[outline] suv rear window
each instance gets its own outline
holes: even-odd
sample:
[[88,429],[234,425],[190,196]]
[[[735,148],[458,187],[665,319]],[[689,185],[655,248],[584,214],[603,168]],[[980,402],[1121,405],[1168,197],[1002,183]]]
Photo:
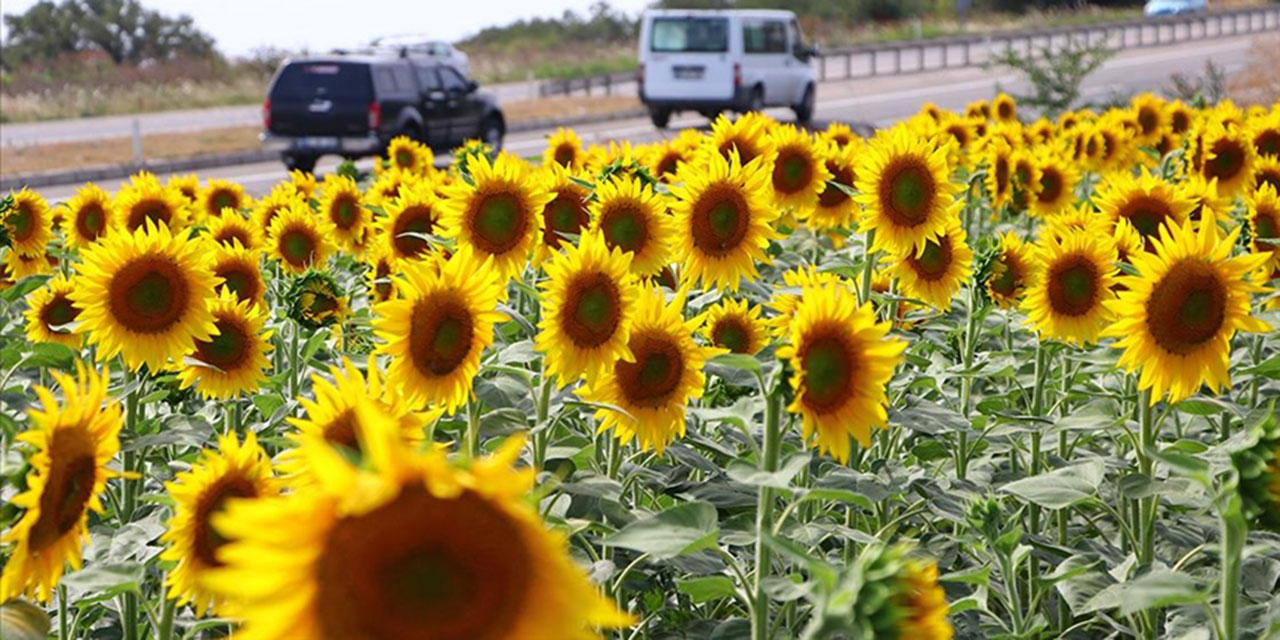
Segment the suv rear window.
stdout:
[[282,70],[271,91],[272,97],[281,98],[307,99],[320,96],[331,98],[368,98],[372,96],[372,90],[368,65],[355,63],[333,62],[300,62],[290,64]]
[[727,18],[690,18],[655,18],[652,24],[650,50],[654,52],[696,52],[719,53],[728,51],[729,29]]

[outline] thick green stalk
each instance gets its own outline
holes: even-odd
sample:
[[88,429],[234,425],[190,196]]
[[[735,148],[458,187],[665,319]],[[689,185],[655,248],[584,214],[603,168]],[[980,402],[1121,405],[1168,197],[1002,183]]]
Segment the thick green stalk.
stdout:
[[58,585],[58,610],[59,640],[69,640],[70,636],[70,622],[67,603],[67,591],[65,585]]
[[301,331],[301,326],[294,321],[291,333],[289,353],[290,363],[289,386],[290,398],[296,398],[299,393],[300,377],[299,375],[301,367],[300,362],[299,335]]
[[123,636],[124,640],[138,640],[138,633],[137,622],[138,618],[137,603],[138,595],[134,592],[130,591],[125,594],[122,610],[122,618]]
[[161,617],[156,632],[156,640],[171,640],[173,635],[173,626],[176,601],[170,598],[166,598],[163,589],[160,596],[163,600]]
[[874,229],[870,229],[865,236],[864,261],[861,283],[858,291],[859,297],[859,303],[865,303],[870,297],[871,284],[877,256],[872,249],[876,233]]
[[[139,385],[132,389],[126,397],[125,431],[132,437],[137,437],[140,423],[142,419],[142,408],[140,402],[143,388],[140,381]],[[121,612],[121,621],[124,640],[137,640],[137,593],[128,591],[124,596],[124,600]],[[138,487],[142,480],[138,478],[126,477],[123,481],[123,496],[120,517],[121,525],[131,522],[136,509]],[[127,473],[137,473],[139,464],[138,453],[135,449],[124,452],[124,468]],[[138,373],[132,371],[124,365],[126,388],[138,377]]]
[[[970,419],[973,377],[971,371],[974,361],[978,329],[977,324],[979,305],[981,299],[976,281],[969,288],[968,313],[964,341],[964,350],[962,354],[962,364],[966,373],[961,379],[961,411],[966,421]],[[968,443],[967,429],[959,433],[955,460],[957,475],[960,479],[964,479],[967,473]]]
[[[756,557],[756,573],[753,587],[752,640],[767,640],[769,636],[769,599],[764,590],[764,581],[768,577],[772,561],[771,550],[765,538],[772,532],[773,498],[770,487],[760,486],[758,492],[755,553]],[[774,391],[768,395],[767,400],[761,458],[760,463],[762,471],[773,472],[777,470],[781,437],[781,416],[783,399],[780,392]]]
[[473,460],[479,457],[480,449],[480,421],[479,400],[472,399],[467,402],[467,421],[465,437],[465,454],[469,460]]
[[[1152,392],[1148,388],[1139,394],[1138,407],[1140,427],[1140,448],[1138,458],[1141,474],[1153,480],[1154,460],[1147,454],[1148,450],[1154,447],[1156,437],[1154,425],[1154,417],[1150,401]],[[1150,566],[1154,558],[1154,523],[1152,519],[1155,496],[1142,498],[1140,512],[1141,520],[1139,530],[1140,547],[1138,557],[1140,566]]]
[[[1036,417],[1041,417],[1044,412],[1044,399],[1048,365],[1047,351],[1043,342],[1039,340],[1036,350],[1034,364],[1034,379],[1031,403],[1029,414]],[[1037,422],[1031,436],[1031,447],[1028,476],[1040,475],[1042,469],[1041,458],[1041,447],[1042,435],[1040,431],[1041,425]],[[1029,509],[1030,523],[1030,532],[1039,533],[1040,516],[1041,512],[1038,505],[1032,504]]]
[[551,435],[548,430],[549,406],[554,383],[546,374],[544,370],[539,390],[538,401],[536,407],[536,419],[535,428],[539,430],[533,435],[533,465],[535,469],[541,470],[545,463],[545,457],[549,439]]
[[1221,560],[1222,568],[1221,595],[1221,611],[1220,615],[1224,638],[1236,638],[1238,633],[1239,598],[1241,587],[1242,554],[1247,531],[1247,525],[1240,511],[1239,497],[1232,495],[1230,499],[1233,503],[1221,513],[1222,535]]

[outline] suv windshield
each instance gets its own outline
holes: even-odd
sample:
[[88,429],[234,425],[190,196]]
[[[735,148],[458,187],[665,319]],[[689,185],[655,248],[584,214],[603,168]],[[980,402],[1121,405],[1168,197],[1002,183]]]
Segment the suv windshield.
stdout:
[[698,52],[719,53],[728,51],[728,19],[723,17],[709,18],[656,18],[652,25],[650,50],[656,52]]
[[307,99],[317,97],[353,99],[358,98],[368,98],[372,96],[369,68],[366,64],[335,62],[300,62],[290,64],[282,70],[271,91],[272,97],[281,98]]

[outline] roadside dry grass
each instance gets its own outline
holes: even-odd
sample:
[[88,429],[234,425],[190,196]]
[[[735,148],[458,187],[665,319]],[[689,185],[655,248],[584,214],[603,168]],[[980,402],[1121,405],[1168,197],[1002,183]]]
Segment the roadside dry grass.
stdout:
[[1238,102],[1268,106],[1280,103],[1280,66],[1275,65],[1280,56],[1280,34],[1255,38],[1248,53],[1248,61],[1245,67],[1232,76],[1229,82],[1230,95]]
[[[113,138],[100,140],[25,147],[0,147],[0,176],[127,163],[134,161],[130,138]],[[204,130],[199,132],[144,135],[142,141],[143,157],[149,160],[180,158],[209,154],[236,152],[261,148],[257,138],[261,128],[252,126]],[[635,97],[563,97],[509,102],[502,105],[510,123],[550,118],[566,118],[623,111],[641,106]]]

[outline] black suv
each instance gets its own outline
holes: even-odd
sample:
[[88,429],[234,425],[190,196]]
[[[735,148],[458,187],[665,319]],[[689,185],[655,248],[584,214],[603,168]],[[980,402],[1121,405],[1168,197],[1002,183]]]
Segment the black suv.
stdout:
[[275,74],[263,105],[263,134],[259,137],[267,148],[280,149],[285,166],[311,172],[320,156],[333,153],[350,159],[382,154],[391,139],[403,134],[439,150],[451,150],[467,139],[478,138],[498,150],[505,132],[505,119],[493,96],[477,91],[477,84],[452,67],[434,60],[402,56],[338,55],[287,60]]

